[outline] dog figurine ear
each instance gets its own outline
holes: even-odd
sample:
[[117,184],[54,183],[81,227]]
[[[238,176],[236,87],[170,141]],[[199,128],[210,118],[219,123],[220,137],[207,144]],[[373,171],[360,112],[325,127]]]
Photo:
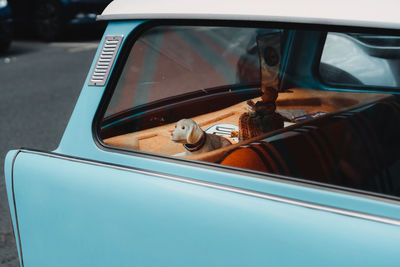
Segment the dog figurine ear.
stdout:
[[193,122],[194,123],[191,123],[189,128],[187,132],[187,140],[188,144],[194,144],[198,141],[200,140],[202,134],[202,130],[201,129],[197,123]]

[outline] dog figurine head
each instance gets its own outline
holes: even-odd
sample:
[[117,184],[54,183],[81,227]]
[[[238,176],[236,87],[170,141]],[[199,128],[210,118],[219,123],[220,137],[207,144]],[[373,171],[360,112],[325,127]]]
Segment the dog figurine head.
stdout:
[[214,134],[209,134],[205,133],[195,121],[188,119],[183,119],[178,121],[174,129],[171,134],[171,140],[178,143],[182,143],[186,151],[175,155],[182,156],[202,153],[214,150],[226,146],[231,145],[231,142],[227,139],[221,136]]
[[187,144],[194,144],[196,143],[203,137],[204,133],[203,131],[197,123],[190,119],[182,119],[175,124],[175,128],[171,134],[171,140],[178,143]]

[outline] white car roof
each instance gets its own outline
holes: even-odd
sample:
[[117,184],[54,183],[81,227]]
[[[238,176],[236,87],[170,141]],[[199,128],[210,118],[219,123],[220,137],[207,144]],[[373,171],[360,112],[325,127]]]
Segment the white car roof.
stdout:
[[99,20],[140,19],[196,19],[229,20],[264,21],[304,23],[355,26],[400,29],[400,0],[334,0],[247,0],[243,1],[231,0],[148,0],[141,1],[122,0],[113,0],[98,18]]

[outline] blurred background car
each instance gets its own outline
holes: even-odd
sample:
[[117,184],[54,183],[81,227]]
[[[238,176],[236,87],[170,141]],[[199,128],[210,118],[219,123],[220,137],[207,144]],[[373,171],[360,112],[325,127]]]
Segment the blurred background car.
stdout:
[[97,14],[101,13],[104,8],[112,1],[110,0],[26,0],[10,0],[9,2],[13,15],[16,26],[17,32],[30,32],[39,38],[44,41],[53,41],[61,37],[67,26],[71,24],[90,23],[95,22]]
[[11,43],[12,37],[12,24],[11,11],[8,5],[8,4],[7,0],[0,0],[0,53],[6,51],[9,47]]

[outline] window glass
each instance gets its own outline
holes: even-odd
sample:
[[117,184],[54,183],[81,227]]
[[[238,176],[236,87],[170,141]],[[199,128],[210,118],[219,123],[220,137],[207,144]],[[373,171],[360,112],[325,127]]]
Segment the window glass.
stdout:
[[[400,197],[400,104],[397,96],[386,93],[367,92],[373,86],[398,87],[398,71],[397,38],[393,37],[348,33],[330,33],[323,44],[327,32],[288,29],[194,26],[158,26],[148,30],[138,38],[127,53],[125,63],[112,95],[99,129],[100,139],[108,146],[157,155],[209,162],[229,168],[248,170],[262,174],[277,174],[286,179],[302,179],[308,182],[349,188]],[[320,73],[325,82],[349,87],[358,86],[363,89],[363,93],[347,92],[340,90],[322,90],[326,85],[308,82],[315,73],[309,58],[319,59],[320,45],[324,45],[320,69]],[[313,87],[303,88],[310,83]]]
[[322,79],[328,83],[360,86],[364,85],[368,86],[389,87],[400,87],[400,67],[400,37],[392,36],[384,36],[367,34],[341,33],[328,33],[323,51],[319,70]]
[[259,84],[259,62],[256,50],[255,39],[257,28],[207,27],[160,26],[147,32],[134,44],[123,73],[118,83],[112,100],[106,112],[106,116],[128,109],[161,99],[182,94],[223,86],[234,85]]

